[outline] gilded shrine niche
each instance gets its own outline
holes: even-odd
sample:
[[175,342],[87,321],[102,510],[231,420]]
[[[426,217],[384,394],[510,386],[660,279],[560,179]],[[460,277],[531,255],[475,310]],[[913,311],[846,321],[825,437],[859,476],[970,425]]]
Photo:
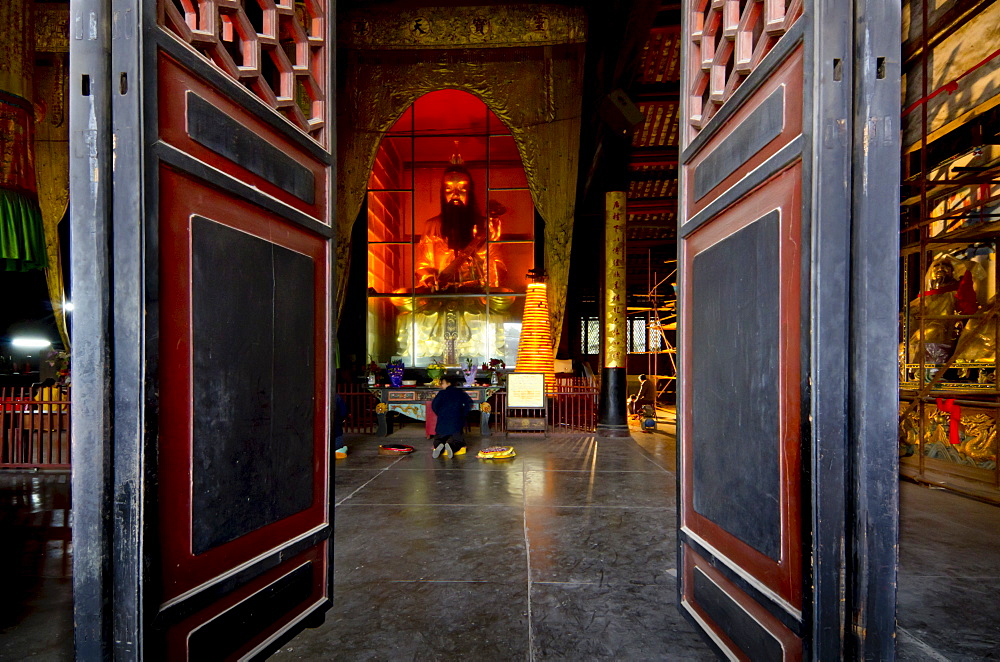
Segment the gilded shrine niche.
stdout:
[[368,287],[367,352],[380,363],[398,356],[407,366],[424,367],[434,363],[478,365],[498,357],[509,366],[516,364],[528,271],[534,266],[534,206],[517,145],[508,128],[476,96],[459,90],[440,90],[421,96],[402,115],[380,142],[368,184]]
[[[338,16],[338,58],[344,74],[338,78],[337,111],[337,249],[336,272],[338,311],[344,311],[355,222],[365,222],[360,209],[367,198],[370,174],[386,172],[375,161],[381,145],[401,143],[400,118],[413,123],[414,148],[425,138],[438,137],[442,146],[459,138],[475,139],[490,150],[490,162],[508,159],[494,156],[494,150],[516,146],[525,175],[514,189],[527,186],[539,226],[537,237],[529,236],[529,226],[518,240],[508,234],[508,226],[534,220],[509,205],[502,222],[502,261],[508,276],[522,276],[527,267],[516,266],[517,240],[541,242],[538,269],[545,269],[552,336],[559,339],[565,311],[577,187],[586,17],[583,8],[544,4],[473,6],[412,6],[407,8],[366,6]],[[491,139],[480,128],[424,127],[419,116],[424,96],[447,90],[466,92],[482,102],[501,121]],[[378,361],[401,351],[398,336],[381,313],[376,320],[380,326],[367,328],[369,349]],[[479,212],[486,215],[486,167],[478,163],[471,145],[459,147],[478,181]],[[514,296],[511,309],[502,313],[498,307],[489,305],[489,319],[511,319],[519,305],[518,282],[490,289],[490,297]],[[456,352],[492,353],[491,358],[510,357],[513,345],[505,336],[503,353],[496,329],[493,341],[458,348]],[[422,222],[440,212],[413,210],[414,235],[423,235]],[[453,153],[451,145],[435,155],[438,178]],[[422,365],[424,360],[405,340],[400,355]],[[506,193],[491,179],[489,195]],[[421,155],[413,154],[416,173],[424,166]],[[384,160],[393,158],[387,146],[381,153]],[[465,292],[466,298],[483,297],[482,293]],[[444,360],[444,345],[434,357]],[[382,292],[383,298],[392,299],[396,293]],[[396,289],[416,286],[402,282]],[[406,273],[415,274],[412,261]]]

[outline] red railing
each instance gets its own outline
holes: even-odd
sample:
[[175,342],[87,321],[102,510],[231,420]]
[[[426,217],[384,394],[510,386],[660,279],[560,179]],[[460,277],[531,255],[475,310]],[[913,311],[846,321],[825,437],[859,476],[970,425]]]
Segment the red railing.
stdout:
[[[68,469],[71,464],[70,447],[70,394],[68,389],[62,393],[63,400],[36,400],[29,387],[2,387],[0,391],[0,468]],[[592,432],[596,430],[599,389],[579,378],[557,380],[556,388],[549,393],[548,432]],[[377,430],[375,407],[378,401],[363,383],[341,383],[336,387],[348,406],[348,416],[344,424],[345,432],[373,435]],[[504,409],[506,393],[501,390],[490,398],[493,413],[492,426],[498,432],[506,432]]]
[[344,431],[348,433],[373,434],[377,431],[377,417],[374,410],[378,400],[370,391],[365,384],[357,383],[343,382],[337,384],[337,391],[345,401],[348,409],[348,415],[344,423]]
[[0,392],[0,468],[68,469],[70,465],[70,395],[68,389],[61,392],[61,399],[36,399],[30,387],[1,387]]
[[[547,432],[556,433],[567,432],[596,432],[598,413],[599,388],[582,378],[557,379],[555,388],[548,393],[548,421]],[[506,432],[505,406],[506,402],[506,392],[502,391],[495,394],[492,398],[494,417],[494,429],[500,432]],[[532,410],[511,409],[511,416],[532,416]]]
[[[555,390],[549,391],[548,406],[548,432],[596,432],[598,410],[599,388],[584,378],[557,378]],[[374,434],[377,430],[377,419],[374,410],[378,400],[363,383],[338,383],[337,388],[347,405],[349,413],[344,425],[345,433]],[[505,406],[506,392],[501,390],[489,398],[492,409],[491,427],[497,432],[506,432]],[[529,413],[512,410],[513,415],[529,415]]]
[[595,432],[598,419],[599,388],[581,380],[579,383],[561,383],[557,380],[556,389],[549,394],[549,426],[551,432]]

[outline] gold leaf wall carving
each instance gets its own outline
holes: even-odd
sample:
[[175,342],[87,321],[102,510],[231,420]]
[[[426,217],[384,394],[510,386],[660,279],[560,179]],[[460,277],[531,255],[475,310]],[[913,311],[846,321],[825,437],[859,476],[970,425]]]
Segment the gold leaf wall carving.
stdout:
[[[564,316],[576,193],[583,69],[582,14],[574,8],[541,5],[528,7],[545,13],[548,26],[556,33],[561,22],[578,27],[564,29],[566,43],[561,45],[496,47],[500,40],[485,48],[461,48],[414,49],[404,44],[393,44],[391,31],[368,11],[346,17],[345,26],[367,25],[366,30],[387,30],[376,42],[386,50],[354,49],[341,53],[346,65],[340,84],[338,107],[337,292],[338,311],[343,307],[350,256],[351,229],[364,201],[368,179],[380,141],[387,130],[419,96],[445,88],[464,90],[480,98],[510,129],[521,154],[534,204],[545,223],[545,261],[553,338],[558,343]],[[524,6],[490,7],[494,25],[512,25],[524,14]],[[449,15],[462,12],[471,8],[438,9]],[[437,16],[429,9],[420,11],[430,17]]]
[[953,462],[957,464],[990,468],[995,468],[998,457],[997,427],[995,414],[987,410],[964,406],[958,419],[958,444],[951,444],[951,426],[956,422],[951,414],[931,404],[927,404],[922,407],[924,419],[923,438],[921,438],[920,409],[907,410],[906,406],[901,406],[901,410],[906,412],[900,422],[899,439],[902,456],[908,456],[921,453],[929,457]]
[[35,34],[35,48],[37,52],[69,53],[69,10],[67,6],[57,5],[35,4],[35,10],[34,28]]
[[340,24],[338,34],[338,45],[353,49],[385,49],[484,48],[581,43],[586,39],[586,21],[583,12],[562,7],[531,4],[472,7],[424,7],[412,9],[372,10],[356,13]]
[[34,54],[29,13],[31,4],[26,0],[4,0],[0,5],[0,54],[0,90],[27,99],[31,99],[31,68]]
[[69,200],[69,134],[66,107],[68,62],[65,55],[55,54],[48,65],[36,65],[34,82],[36,106],[44,109],[44,115],[36,118],[34,143],[35,153],[35,170],[39,204],[42,215],[48,265],[45,272],[48,289],[57,327],[65,348],[70,349],[70,344],[63,305],[65,294],[58,226],[66,214]]

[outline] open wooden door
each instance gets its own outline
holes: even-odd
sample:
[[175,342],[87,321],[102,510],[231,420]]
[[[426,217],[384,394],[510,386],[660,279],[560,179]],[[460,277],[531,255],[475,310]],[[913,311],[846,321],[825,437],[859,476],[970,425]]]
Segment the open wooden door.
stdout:
[[894,440],[896,381],[895,348],[898,224],[899,8],[887,2],[687,0],[684,4],[685,65],[680,236],[679,597],[683,610],[720,653],[734,660],[892,659],[895,599],[896,479]]
[[329,422],[333,187],[332,0],[77,0],[72,7],[73,113],[73,281],[82,315],[74,321],[75,371],[85,386],[76,442],[81,462],[74,475],[77,652],[80,659],[233,659],[259,655],[308,618],[321,618],[331,599],[331,538]]

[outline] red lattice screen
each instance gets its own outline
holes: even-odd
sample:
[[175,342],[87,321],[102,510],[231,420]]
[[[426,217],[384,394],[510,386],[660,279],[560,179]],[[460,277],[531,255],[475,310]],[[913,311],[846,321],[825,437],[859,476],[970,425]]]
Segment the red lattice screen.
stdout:
[[325,145],[325,54],[326,48],[325,0],[159,0],[159,23],[257,96],[318,142]]
[[690,73],[688,93],[689,119],[694,134],[704,126],[802,14],[802,0],[695,0],[689,5],[691,33]]

